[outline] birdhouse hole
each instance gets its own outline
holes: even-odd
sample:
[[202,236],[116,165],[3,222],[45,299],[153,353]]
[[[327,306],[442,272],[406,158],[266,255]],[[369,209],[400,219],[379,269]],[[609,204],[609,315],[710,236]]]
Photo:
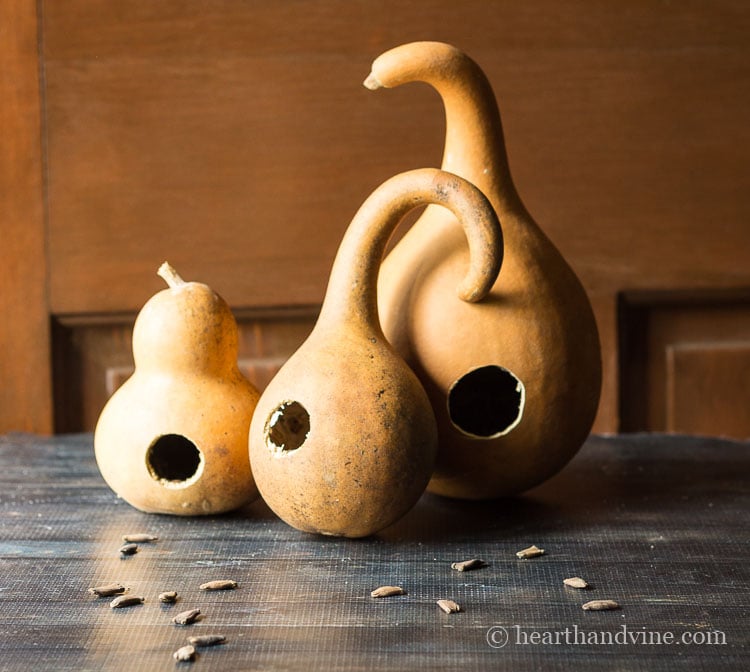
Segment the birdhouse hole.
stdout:
[[183,487],[195,481],[202,473],[204,461],[202,453],[193,442],[181,435],[175,434],[167,434],[159,437],[152,443],[147,452],[146,459],[148,470],[152,477],[166,486],[177,487]]
[[489,365],[476,368],[468,372],[455,381],[448,393],[448,410],[451,421],[458,430],[467,435],[477,438],[494,438],[506,434],[519,424],[522,416],[525,400],[525,389],[523,383],[511,371],[496,365]]
[[310,431],[310,418],[308,412],[299,402],[289,401],[278,405],[268,418],[266,425],[266,441],[269,448],[276,451],[287,452],[296,450],[303,445]]

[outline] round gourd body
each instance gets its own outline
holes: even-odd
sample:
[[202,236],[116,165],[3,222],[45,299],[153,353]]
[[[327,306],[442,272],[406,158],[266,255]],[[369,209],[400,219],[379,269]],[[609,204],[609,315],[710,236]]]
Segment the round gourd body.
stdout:
[[133,331],[133,349],[136,368],[134,373],[110,398],[99,417],[94,438],[96,459],[103,477],[116,493],[135,507],[145,512],[183,515],[214,514],[234,509],[256,498],[258,494],[251,472],[247,451],[247,435],[258,392],[237,369],[237,324],[225,301],[203,283],[182,282],[158,293],[148,301],[139,314]]
[[435,419],[428,399],[413,374],[382,339],[337,333],[333,338],[319,332],[312,335],[279,371],[261,396],[250,428],[250,452],[252,468],[262,497],[276,514],[298,530],[356,538],[373,534],[398,520],[413,507],[427,485],[434,463],[436,447]]

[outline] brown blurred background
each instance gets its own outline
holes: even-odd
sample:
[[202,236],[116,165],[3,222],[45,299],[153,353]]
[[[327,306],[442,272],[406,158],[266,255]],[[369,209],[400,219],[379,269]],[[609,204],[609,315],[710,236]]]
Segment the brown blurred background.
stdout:
[[0,14],[0,431],[70,432],[92,429],[106,397],[132,372],[130,337],[134,315],[163,284],[155,270],[167,258],[185,278],[206,282],[227,299],[241,323],[241,368],[261,387],[305,337],[317,314],[336,247],[355,210],[376,186],[398,171],[440,163],[444,122],[438,95],[422,84],[371,93],[362,86],[373,58],[395,45],[420,39],[448,41],[468,52],[484,68],[498,96],[515,183],[530,211],[580,275],[595,308],[604,350],[605,380],[595,432],[666,431],[750,437],[750,5],[743,0],[598,2],[443,0],[318,1],[74,0],[3,0]]

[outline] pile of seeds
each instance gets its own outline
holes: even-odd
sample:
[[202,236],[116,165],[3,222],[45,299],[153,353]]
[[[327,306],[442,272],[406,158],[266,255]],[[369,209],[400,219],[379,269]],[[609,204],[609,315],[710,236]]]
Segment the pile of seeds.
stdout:
[[[141,605],[146,601],[144,597],[126,594],[128,589],[121,583],[115,582],[90,588],[88,592],[101,598],[113,598],[110,602],[111,609],[118,609]],[[175,651],[172,655],[177,662],[193,662],[196,658],[196,649],[215,646],[226,643],[226,636],[219,634],[204,635],[188,637],[188,643]],[[158,537],[148,534],[132,534],[123,536],[124,545],[118,550],[122,556],[132,556],[138,552],[138,544],[156,541]],[[171,619],[176,626],[188,626],[202,619],[202,611],[196,607],[179,613]],[[407,595],[407,591],[399,585],[383,585],[371,591],[369,596],[376,599]],[[217,579],[203,583],[198,587],[200,591],[223,591],[236,589],[238,585],[236,581],[229,579]],[[620,605],[612,599],[595,599],[581,604],[584,611],[600,611],[620,609]],[[485,567],[489,564],[478,557],[451,563],[451,569],[460,572],[472,571]],[[436,601],[437,606],[446,614],[453,614],[465,611],[455,600],[447,598],[441,598]],[[545,554],[545,550],[533,545],[515,553],[518,560],[527,560],[540,557]],[[563,579],[563,585],[578,590],[587,590],[592,587],[586,580],[578,576]],[[169,590],[158,594],[158,601],[164,604],[173,604],[178,601],[177,591]]]
[[[128,588],[120,582],[114,582],[87,589],[89,593],[100,598],[113,598],[108,605],[113,609],[120,609],[144,604],[147,600],[142,596],[131,595],[127,594]],[[174,659],[179,662],[193,662],[196,657],[196,649],[215,646],[226,642],[226,637],[220,633],[188,637],[188,644],[181,647],[172,654]],[[138,544],[154,542],[159,538],[149,534],[135,534],[125,535],[121,538],[125,544],[119,548],[120,556],[131,556],[137,553],[139,549]],[[230,579],[216,579],[199,585],[198,589],[202,591],[219,591],[232,590],[238,588],[238,583]],[[171,619],[176,626],[189,626],[202,618],[201,609],[193,608],[181,612]],[[178,599],[178,593],[172,589],[160,593],[157,600],[164,604],[175,604]]]

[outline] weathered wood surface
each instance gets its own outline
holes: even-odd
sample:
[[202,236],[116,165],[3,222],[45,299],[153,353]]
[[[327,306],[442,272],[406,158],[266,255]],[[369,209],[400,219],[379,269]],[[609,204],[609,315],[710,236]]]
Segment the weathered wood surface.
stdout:
[[[190,665],[173,661],[172,655],[191,635],[217,633],[227,636],[226,644],[199,651],[194,670],[366,670],[609,669],[647,670],[706,669],[739,670],[746,669],[750,588],[750,537],[747,520],[750,497],[750,443],[652,435],[591,439],[564,472],[523,498],[485,503],[457,503],[427,495],[403,521],[373,538],[356,541],[316,537],[289,529],[260,502],[232,515],[206,518],[180,518],[142,514],[114,496],[96,471],[90,434],[45,438],[19,434],[0,437],[0,667],[4,670],[169,670]],[[580,644],[575,638],[618,636],[629,630],[635,637],[675,635],[725,642],[706,644]],[[87,588],[118,580],[146,600],[144,605],[112,611],[106,599],[88,595]],[[126,559],[120,559],[121,535],[134,532],[154,532],[160,538]],[[178,627],[170,621],[179,611],[199,607],[204,618],[192,626]],[[211,593],[199,590],[199,584],[222,577],[238,581],[238,589]],[[582,611],[581,604],[593,599],[614,599],[622,605],[618,611]],[[373,600],[369,591],[382,585],[401,585],[407,595]],[[483,569],[460,573],[450,563],[474,557],[487,561]],[[533,544],[545,549],[543,557],[519,561],[514,553]],[[435,603],[440,597],[454,600],[463,607],[460,613],[444,614]],[[592,584],[586,591],[566,588],[562,580],[580,575]],[[181,596],[175,605],[159,604],[157,595],[171,589]],[[558,631],[559,644],[533,642]],[[492,648],[503,641],[503,627],[510,639],[504,647]]]

